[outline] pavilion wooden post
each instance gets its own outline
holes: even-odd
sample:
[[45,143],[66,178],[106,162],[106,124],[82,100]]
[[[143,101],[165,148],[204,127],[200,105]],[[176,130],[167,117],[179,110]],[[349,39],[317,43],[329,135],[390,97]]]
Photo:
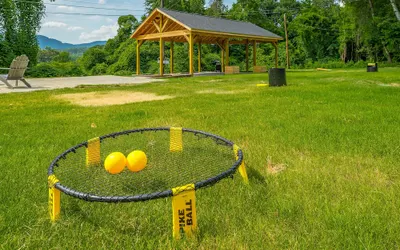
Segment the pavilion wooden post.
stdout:
[[229,39],[226,39],[225,44],[225,67],[228,66],[229,66]]
[[163,30],[162,31],[163,23],[163,16],[164,15],[160,14],[160,20],[159,29],[159,33],[161,33],[160,40],[160,76],[163,76],[164,72],[164,40],[162,36]]
[[221,72],[225,72],[225,64],[224,55],[225,57],[224,53],[224,50],[221,46]]
[[164,70],[164,66],[163,62],[164,56],[163,41],[163,39],[164,38],[160,37],[160,43],[159,41],[160,49],[160,53],[159,57],[160,61],[159,64],[160,62],[159,66],[160,64],[160,70],[159,75],[162,76],[163,76]]
[[171,41],[170,48],[170,74],[173,74],[174,66],[174,43],[175,42]]
[[198,72],[201,72],[201,42],[199,42],[198,45]]
[[191,32],[189,35],[189,74],[193,76],[193,53],[194,55],[193,46],[193,35]]
[[278,46],[276,42],[274,43],[273,44],[275,48],[275,68],[278,68]]
[[256,45],[256,41],[253,41],[253,73],[254,71],[254,66],[258,65],[257,64],[256,59],[256,48],[257,50]]
[[248,50],[249,50],[248,45],[248,39],[246,39],[246,53],[245,51],[246,55],[246,72],[250,71],[249,70],[249,65]]

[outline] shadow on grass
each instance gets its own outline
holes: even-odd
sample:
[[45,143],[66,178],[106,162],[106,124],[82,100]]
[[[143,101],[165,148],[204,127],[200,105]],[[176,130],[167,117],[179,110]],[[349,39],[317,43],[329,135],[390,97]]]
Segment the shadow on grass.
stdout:
[[249,182],[256,184],[266,184],[266,180],[264,176],[258,171],[255,169],[248,166],[246,166],[247,174],[248,174]]

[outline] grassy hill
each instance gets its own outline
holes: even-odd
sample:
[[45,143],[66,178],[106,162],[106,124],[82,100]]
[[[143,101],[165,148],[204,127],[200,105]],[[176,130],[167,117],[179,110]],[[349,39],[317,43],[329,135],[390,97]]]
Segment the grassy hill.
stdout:
[[105,41],[96,41],[88,43],[76,44],[64,43],[56,39],[51,38],[41,35],[37,35],[38,42],[41,49],[43,49],[47,47],[50,47],[54,49],[62,49],[81,48],[87,48],[99,45],[103,45],[107,42]]

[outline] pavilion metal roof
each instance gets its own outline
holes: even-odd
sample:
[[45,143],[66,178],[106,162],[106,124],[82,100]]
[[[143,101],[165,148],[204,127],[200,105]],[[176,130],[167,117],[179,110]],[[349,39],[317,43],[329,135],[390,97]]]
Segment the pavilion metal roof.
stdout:
[[191,29],[197,30],[219,32],[237,34],[253,36],[269,38],[277,39],[281,39],[283,38],[277,35],[254,24],[248,22],[238,21],[201,15],[171,10],[163,8],[158,8],[159,11],[164,13],[183,24]]

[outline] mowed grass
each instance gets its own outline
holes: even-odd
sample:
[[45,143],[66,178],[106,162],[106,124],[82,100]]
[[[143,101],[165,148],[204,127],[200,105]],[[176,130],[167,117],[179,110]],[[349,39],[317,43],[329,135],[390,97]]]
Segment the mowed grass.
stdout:
[[[268,82],[268,74],[170,79],[165,82],[134,86],[91,87],[17,94],[0,94],[0,248],[9,249],[25,248],[32,249],[62,248],[155,249],[183,248],[190,249],[277,249],[284,248],[305,249],[309,248],[336,249],[395,249],[400,247],[400,86],[400,68],[383,68],[377,73],[367,73],[363,70],[318,72],[308,71],[292,71],[287,73],[288,86],[280,88],[255,87],[257,83]],[[88,139],[113,132],[136,128],[160,126],[180,126],[211,132],[232,140],[243,149],[250,181],[249,187],[243,184],[239,175],[222,181],[214,186],[196,191],[199,233],[192,239],[176,241],[172,238],[171,198],[139,203],[120,204],[88,203],[62,194],[61,219],[55,223],[50,222],[47,210],[47,168],[55,157],[66,149]],[[59,94],[112,90],[135,91],[177,96],[168,100],[99,107],[81,107],[53,97]],[[268,159],[275,166],[282,163],[286,168],[275,175],[268,171]]]

